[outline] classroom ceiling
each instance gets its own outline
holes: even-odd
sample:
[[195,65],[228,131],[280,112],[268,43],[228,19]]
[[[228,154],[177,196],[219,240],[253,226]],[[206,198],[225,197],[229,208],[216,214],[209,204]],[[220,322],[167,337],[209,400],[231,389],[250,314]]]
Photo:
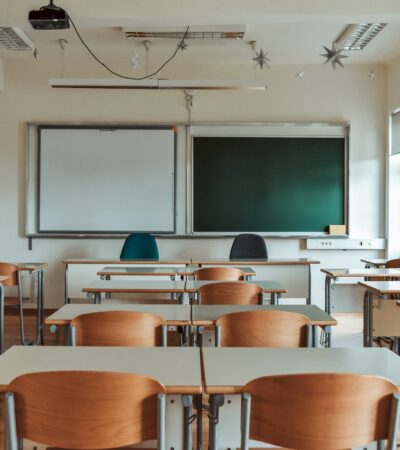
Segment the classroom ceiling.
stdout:
[[[229,25],[246,25],[246,32],[243,41],[228,41],[190,40],[188,49],[178,55],[182,62],[192,62],[198,65],[240,65],[248,62],[251,69],[253,53],[248,43],[253,40],[257,42],[257,48],[269,53],[272,65],[301,65],[322,63],[323,45],[329,46],[348,23],[389,23],[380,34],[362,51],[345,52],[349,57],[343,64],[388,64],[400,54],[400,2],[396,0],[245,0],[86,0],[61,0],[54,2],[67,10],[87,43],[102,60],[112,63],[129,63],[135,49],[140,52],[139,61],[143,67],[146,53],[141,40],[127,40],[122,31],[123,27],[147,26],[152,27],[168,26]],[[46,4],[48,0],[2,0],[0,4],[0,26],[19,26],[35,43],[39,52],[38,61],[59,61],[62,54],[57,40],[65,38],[68,42],[64,55],[65,63],[89,59],[89,55],[77,38],[73,30],[45,31],[34,31],[27,21],[28,12]],[[152,40],[149,62],[162,60],[169,56],[176,46],[177,40]],[[33,59],[31,51],[9,51],[0,46],[0,58],[5,61]]]

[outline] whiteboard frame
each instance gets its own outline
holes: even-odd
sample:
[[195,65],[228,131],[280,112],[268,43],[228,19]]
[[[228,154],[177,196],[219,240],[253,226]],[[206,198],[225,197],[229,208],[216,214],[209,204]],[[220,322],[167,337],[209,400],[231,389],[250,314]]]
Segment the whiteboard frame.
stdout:
[[[239,233],[255,233],[255,230],[237,231],[218,231],[200,232],[194,230],[193,172],[193,137],[199,137],[307,137],[330,138],[339,137],[344,138],[344,216],[346,234],[339,237],[348,237],[350,233],[349,224],[349,194],[350,126],[350,122],[332,123],[311,122],[307,123],[300,122],[296,123],[276,123],[247,123],[193,124],[187,128],[187,207],[186,230],[188,235],[200,237],[223,236],[235,236]],[[288,232],[257,231],[256,233],[264,237],[290,238],[319,238],[328,234],[321,231],[317,232],[298,231]],[[228,127],[233,134],[226,134]],[[250,130],[258,131],[256,133],[250,132]]]
[[[64,237],[68,236],[73,237],[91,236],[95,237],[110,236],[114,235],[119,236],[134,233],[146,233],[162,235],[175,235],[177,227],[176,218],[176,211],[177,201],[176,197],[177,175],[177,136],[176,125],[140,125],[102,124],[50,124],[42,123],[38,124],[28,123],[28,134],[27,177],[26,208],[26,232],[27,236],[43,236]],[[174,143],[173,166],[174,170],[173,183],[173,229],[170,231],[148,230],[109,230],[105,231],[87,230],[82,231],[60,230],[50,231],[52,230],[40,231],[40,169],[41,145],[40,138],[42,129],[103,129],[140,130],[171,130],[174,134]],[[29,127],[34,127],[36,135],[34,148],[32,148],[33,140],[29,133]],[[34,225],[34,233],[32,233],[32,221]],[[31,191],[34,183],[34,193]],[[34,180],[30,179],[33,175]],[[32,163],[35,167],[32,169]]]

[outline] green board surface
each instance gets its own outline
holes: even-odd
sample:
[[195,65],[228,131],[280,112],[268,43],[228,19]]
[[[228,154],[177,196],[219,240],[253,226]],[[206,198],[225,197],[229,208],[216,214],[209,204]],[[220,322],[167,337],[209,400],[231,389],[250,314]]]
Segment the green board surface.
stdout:
[[193,232],[202,232],[325,232],[329,224],[345,224],[345,157],[345,138],[274,137],[193,137]]

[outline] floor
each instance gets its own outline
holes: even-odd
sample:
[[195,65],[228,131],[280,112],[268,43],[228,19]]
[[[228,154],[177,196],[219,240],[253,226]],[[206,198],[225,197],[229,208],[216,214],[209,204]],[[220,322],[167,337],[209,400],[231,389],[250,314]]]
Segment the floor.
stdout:
[[[362,347],[362,314],[348,314],[342,313],[335,316],[338,321],[338,325],[333,330],[332,346],[337,347]],[[19,320],[17,315],[13,314],[6,314],[5,321],[5,348],[20,344],[19,335]],[[57,345],[58,342],[62,342],[62,336],[55,333],[51,333],[49,327],[45,328],[45,341],[46,345]],[[35,326],[36,324],[34,316],[26,316],[26,337],[32,339],[35,334]],[[32,442],[26,441],[24,444],[24,450],[44,450],[45,447],[33,444]],[[203,448],[207,449],[208,436],[206,427],[204,427],[203,434]],[[2,437],[2,423],[0,419],[0,442],[3,442]],[[202,424],[207,425],[207,417],[205,411]],[[195,435],[192,440],[195,442]]]

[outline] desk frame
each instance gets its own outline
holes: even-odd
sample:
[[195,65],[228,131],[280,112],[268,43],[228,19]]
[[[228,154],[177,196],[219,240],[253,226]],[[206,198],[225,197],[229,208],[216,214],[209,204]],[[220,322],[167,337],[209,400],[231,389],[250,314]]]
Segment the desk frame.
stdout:
[[72,302],[68,294],[68,271],[69,265],[108,265],[112,264],[125,266],[132,265],[142,266],[149,265],[149,266],[154,265],[186,265],[190,264],[190,258],[174,259],[162,259],[156,260],[148,259],[150,260],[142,259],[123,260],[117,259],[107,259],[103,258],[97,259],[81,259],[78,258],[74,259],[68,259],[61,261],[65,265],[64,276],[64,303],[67,304]]
[[[331,314],[331,309],[332,305],[331,298],[331,294],[332,284],[336,283],[338,279],[343,278],[368,278],[365,273],[363,273],[363,269],[359,269],[360,270],[359,274],[355,273],[348,274],[344,273],[340,274],[339,272],[342,270],[349,270],[344,268],[340,269],[326,269],[322,268],[321,270],[325,275],[325,311],[329,314]],[[397,276],[394,274],[388,274],[374,273],[374,269],[379,269],[379,267],[371,267],[369,266],[364,269],[370,269],[371,273],[368,275],[371,277],[384,279],[393,276]],[[330,330],[328,330],[325,337],[326,346],[330,348],[331,342],[331,335]],[[400,277],[400,270],[397,271]],[[365,304],[365,298],[364,301]]]
[[[270,265],[273,266],[296,266],[300,265],[302,266],[307,265],[308,281],[308,295],[306,298],[306,304],[308,305],[312,304],[312,280],[311,265],[316,264],[320,264],[320,261],[307,258],[287,259],[253,259],[249,258],[241,259],[214,259],[216,260],[208,259],[198,259],[192,258],[192,265],[197,265],[200,267],[218,265],[230,265],[255,266],[259,265],[266,266]],[[255,284],[258,280],[254,280]]]
[[[400,301],[397,299],[391,299],[387,296],[394,295],[400,295],[400,288],[389,292],[383,292],[369,285],[368,282],[359,282],[358,284],[365,289],[363,305],[363,335],[364,347],[373,347],[373,302],[374,298],[379,299],[383,301]],[[397,353],[400,354],[400,348],[397,348]],[[394,336],[398,340],[400,336]],[[397,343],[397,347],[399,347],[398,342]],[[390,283],[390,281],[386,283]]]

